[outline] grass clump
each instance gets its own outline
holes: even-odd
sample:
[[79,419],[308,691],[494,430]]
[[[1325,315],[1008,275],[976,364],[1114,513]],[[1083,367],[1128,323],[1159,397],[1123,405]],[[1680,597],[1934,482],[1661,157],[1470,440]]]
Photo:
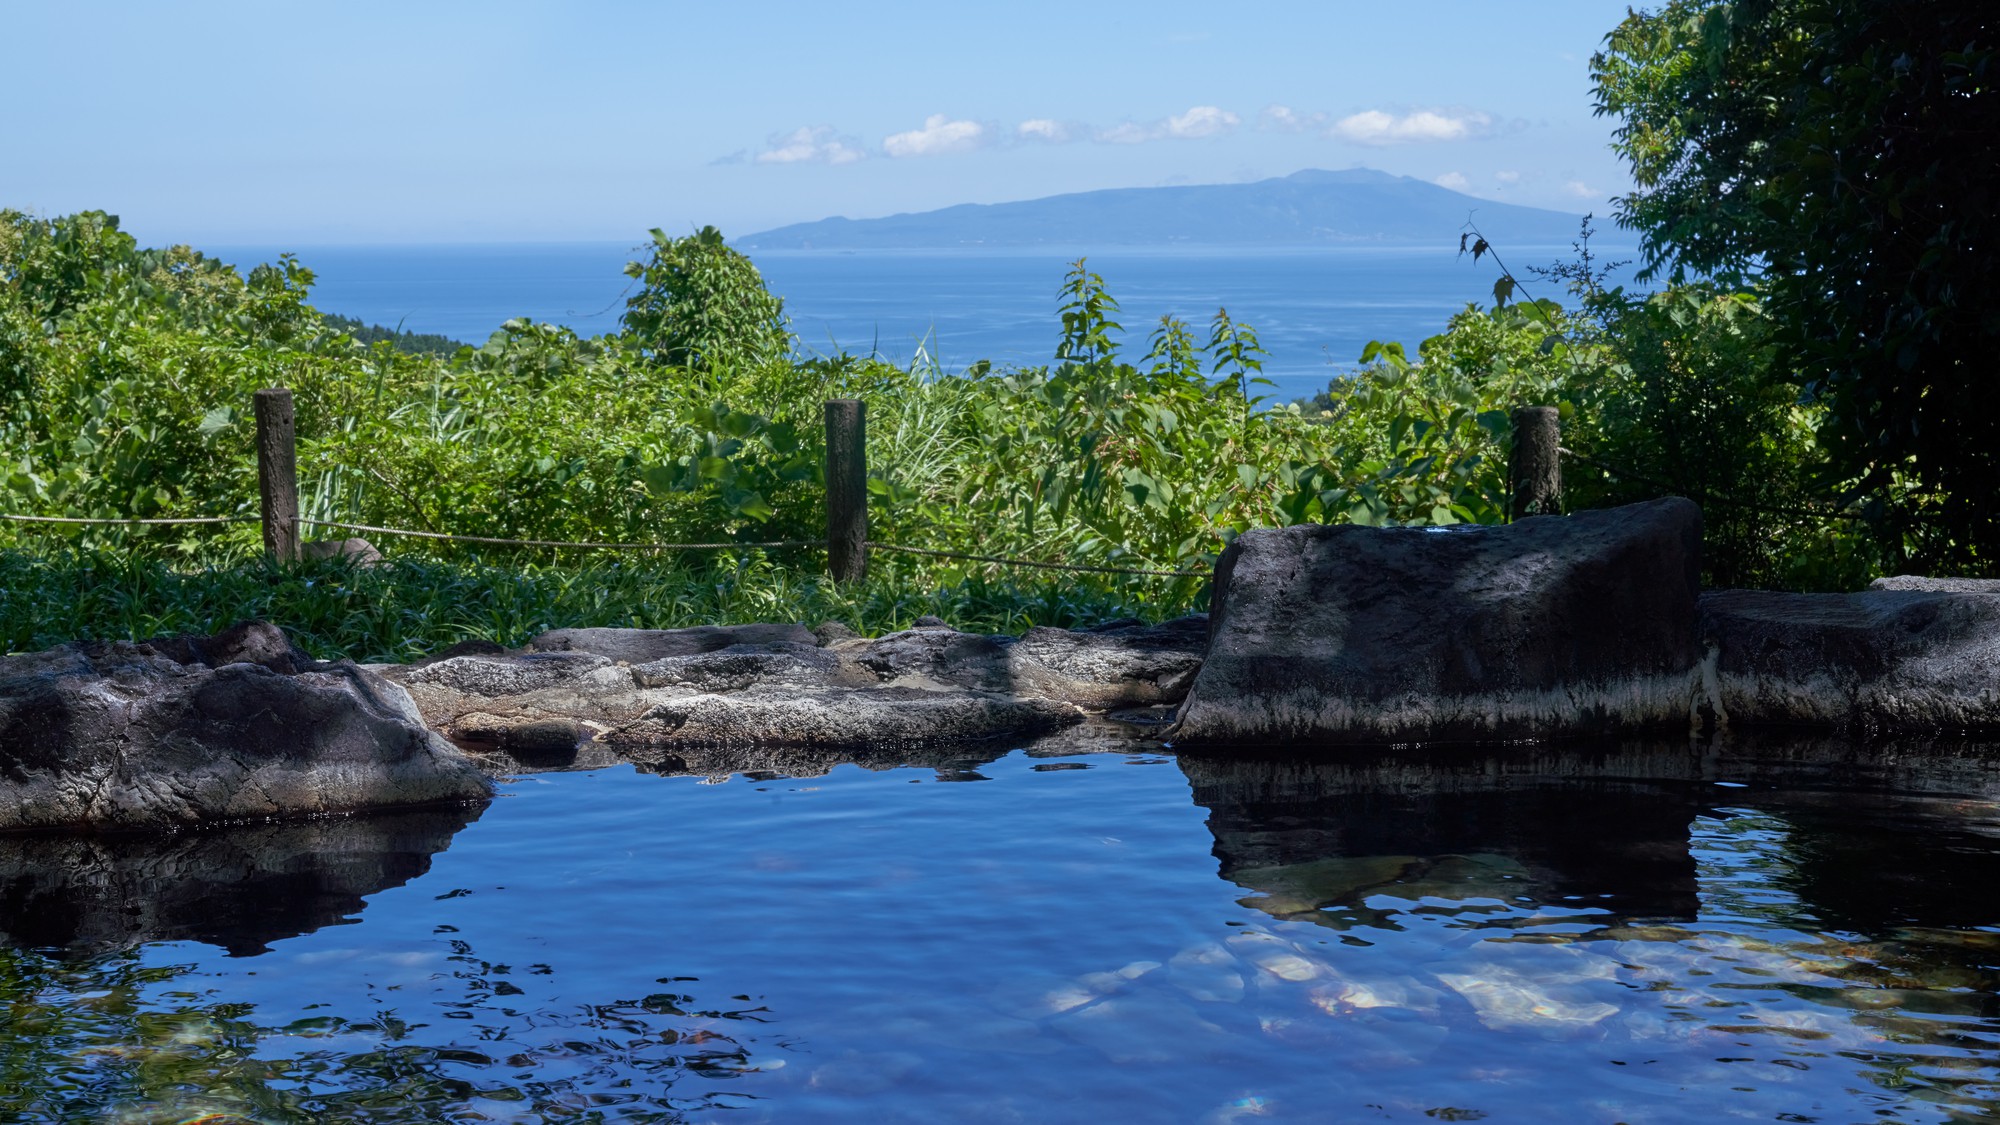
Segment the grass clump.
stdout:
[[72,640],[136,640],[173,633],[208,633],[248,617],[279,622],[312,656],[401,663],[473,638],[515,647],[550,627],[672,628],[706,624],[840,621],[869,636],[905,627],[930,614],[966,631],[1017,633],[1035,625],[1078,626],[1123,617],[1163,618],[1206,605],[1186,580],[1150,579],[1080,583],[1066,577],[1024,581],[972,571],[921,573],[878,560],[865,583],[841,587],[800,561],[759,553],[692,564],[680,558],[592,558],[579,561],[397,558],[369,568],[331,559],[284,567],[253,559],[194,565],[112,550],[0,550],[0,651],[36,651]]

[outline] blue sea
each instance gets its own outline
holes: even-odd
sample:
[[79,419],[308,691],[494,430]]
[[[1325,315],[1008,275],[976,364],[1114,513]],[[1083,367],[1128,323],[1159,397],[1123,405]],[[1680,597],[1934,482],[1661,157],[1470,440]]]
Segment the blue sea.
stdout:
[[[1431,246],[1275,248],[1249,247],[888,251],[765,251],[754,256],[771,290],[783,298],[803,350],[821,354],[878,354],[900,363],[922,354],[954,372],[984,358],[999,366],[1046,363],[1059,337],[1058,292],[1069,264],[1082,256],[1119,302],[1127,347],[1135,359],[1146,351],[1148,333],[1169,313],[1190,322],[1202,339],[1218,307],[1254,327],[1267,351],[1268,393],[1280,401],[1309,396],[1355,362],[1370,340],[1397,341],[1413,349],[1469,302],[1488,303],[1499,272],[1492,261],[1459,256],[1455,238]],[[509,317],[560,323],[588,336],[615,330],[631,280],[622,274],[623,263],[644,256],[645,246],[621,242],[472,245],[221,247],[210,252],[245,269],[290,248],[318,277],[313,300],[319,308],[383,325],[481,343]],[[1518,272],[1565,258],[1569,246],[1508,247],[1507,263]],[[1532,295],[1562,298],[1554,285],[1530,286]],[[1631,255],[1596,246],[1606,259]]]

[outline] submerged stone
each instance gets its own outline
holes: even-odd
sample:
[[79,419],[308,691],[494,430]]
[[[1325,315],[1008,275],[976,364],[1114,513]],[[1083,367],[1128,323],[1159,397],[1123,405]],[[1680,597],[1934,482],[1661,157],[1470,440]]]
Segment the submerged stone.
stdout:
[[1471,1003],[1483,1025],[1495,1030],[1533,1030],[1548,1033],[1582,1033],[1619,1012],[1619,1007],[1593,998],[1584,986],[1591,979],[1612,980],[1608,967],[1600,972],[1563,972],[1570,966],[1543,965],[1526,972],[1490,962],[1468,967],[1464,972],[1438,974],[1437,979]]

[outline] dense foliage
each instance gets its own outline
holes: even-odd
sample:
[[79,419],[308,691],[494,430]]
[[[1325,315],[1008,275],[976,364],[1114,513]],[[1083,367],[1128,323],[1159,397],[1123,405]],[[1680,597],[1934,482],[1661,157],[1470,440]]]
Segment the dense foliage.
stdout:
[[[417,349],[311,307],[312,271],[288,258],[240,273],[185,247],[142,250],[101,212],[50,219],[0,212],[0,511],[51,516],[252,516],[256,508],[251,392],[284,384],[296,397],[304,514],[329,538],[341,522],[487,536],[592,542],[745,544],[696,554],[495,554],[428,540],[384,540],[396,562],[382,571],[278,574],[259,563],[256,525],[151,528],[0,523],[10,592],[0,643],[23,648],[60,638],[207,628],[245,612],[282,615],[320,650],[391,657],[475,635],[512,641],[557,624],[679,624],[746,617],[839,618],[882,629],[930,612],[990,628],[1181,612],[1203,603],[1206,565],[1243,529],[1313,521],[1444,523],[1502,520],[1511,408],[1555,404],[1563,415],[1572,508],[1679,492],[1704,504],[1712,583],[1847,588],[1895,558],[1856,516],[1865,503],[1814,498],[1838,472],[1819,444],[1835,408],[1794,368],[1762,288],[1702,279],[1639,295],[1608,287],[1583,238],[1576,260],[1543,273],[1567,292],[1531,295],[1513,274],[1502,274],[1491,308],[1468,307],[1414,351],[1377,343],[1311,403],[1268,402],[1255,330],[1219,311],[1202,330],[1168,316],[1130,349],[1114,297],[1080,261],[1059,286],[1050,364],[955,374],[852,356],[802,359],[754,267],[710,229],[677,240],[658,233],[619,332],[586,339],[561,326],[509,320],[479,348]],[[1194,572],[1186,577],[1028,571],[973,559],[875,553],[866,587],[826,587],[816,548],[751,546],[823,535],[822,401],[841,395],[868,403],[872,539],[906,547],[1072,564]]]
[[2000,328],[2000,169],[1993,150],[2000,133],[2000,8],[1982,0],[1671,0],[1656,11],[1634,13],[1610,35],[1594,63],[1597,109],[1618,119],[1615,148],[1629,160],[1638,190],[1621,202],[1620,219],[1641,235],[1647,268],[1664,277],[1722,276],[1755,286],[1766,319],[1773,370],[1825,415],[1816,435],[1829,460],[1815,490],[1871,519],[1881,548],[1892,558],[1907,551],[1920,564],[1990,571],[2000,564],[2000,527],[1990,501],[2000,470],[2000,402],[1988,366]]
[[451,355],[466,344],[443,335],[428,333],[413,333],[402,329],[368,324],[358,319],[331,313],[322,313],[323,318],[328,328],[346,335],[364,346],[385,341],[401,351],[419,354]]
[[[622,332],[588,339],[556,326],[510,320],[481,347],[443,356],[360,342],[306,303],[311,271],[289,259],[241,277],[189,250],[139,251],[108,215],[88,214],[53,220],[8,215],[0,319],[8,328],[4,506],[34,515],[243,515],[255,510],[249,396],[259,386],[287,384],[298,399],[301,477],[308,517],[469,534],[586,541],[750,542],[819,537],[822,527],[820,402],[847,395],[869,402],[876,537],[910,546],[1150,568],[1200,567],[1245,527],[1312,520],[1427,521],[1494,520],[1503,509],[1504,408],[1528,387],[1457,363],[1410,364],[1394,351],[1340,387],[1331,411],[1271,405],[1257,397],[1260,349],[1253,330],[1219,313],[1204,336],[1169,318],[1136,363],[1124,355],[1115,299],[1079,262],[1059,292],[1061,331],[1050,366],[951,375],[847,356],[809,360],[774,354],[782,322],[748,262],[707,233],[658,243]],[[6,533],[196,552],[251,548],[255,531],[14,528]],[[1176,605],[1194,594],[1196,580],[1151,584]],[[704,303],[692,278],[703,277],[736,295]],[[989,568],[938,562],[938,573],[987,575]]]
[[656,228],[650,232],[654,244],[649,262],[628,264],[626,274],[641,283],[640,291],[629,298],[621,326],[627,339],[667,367],[708,370],[782,362],[789,356],[792,343],[780,300],[768,292],[759,273],[747,258],[728,247],[719,230],[709,225],[691,236],[675,239]]
[[310,561],[281,569],[260,558],[218,559],[193,565],[110,550],[54,551],[0,550],[0,652],[34,651],[76,639],[106,640],[208,631],[253,616],[278,621],[314,656],[379,661],[406,661],[472,638],[517,645],[550,628],[583,625],[654,628],[746,621],[839,621],[872,635],[909,627],[919,616],[936,615],[964,629],[1018,633],[1034,625],[1077,626],[1139,615],[1177,614],[1202,607],[1194,602],[1165,600],[1142,587],[1097,590],[1056,576],[972,575],[943,579],[900,558],[877,559],[864,583],[844,587],[827,580],[817,557],[753,554],[715,564],[649,556],[586,556],[580,559],[437,560],[404,553],[377,567],[354,567],[339,560]]

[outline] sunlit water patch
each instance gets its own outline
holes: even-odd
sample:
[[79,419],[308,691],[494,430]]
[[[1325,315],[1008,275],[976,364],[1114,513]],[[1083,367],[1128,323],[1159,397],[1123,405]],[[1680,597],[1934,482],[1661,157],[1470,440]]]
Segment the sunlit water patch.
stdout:
[[522,773],[489,808],[200,833],[143,842],[1,840],[0,1120],[15,1121],[1036,1121],[1973,1121],[1999,1113],[2000,842],[1999,781],[1983,747],[1949,746],[1891,755],[1828,743],[1741,753],[1659,744],[1308,760],[1288,756],[1060,755],[1061,746],[881,768],[674,761],[573,772]]

